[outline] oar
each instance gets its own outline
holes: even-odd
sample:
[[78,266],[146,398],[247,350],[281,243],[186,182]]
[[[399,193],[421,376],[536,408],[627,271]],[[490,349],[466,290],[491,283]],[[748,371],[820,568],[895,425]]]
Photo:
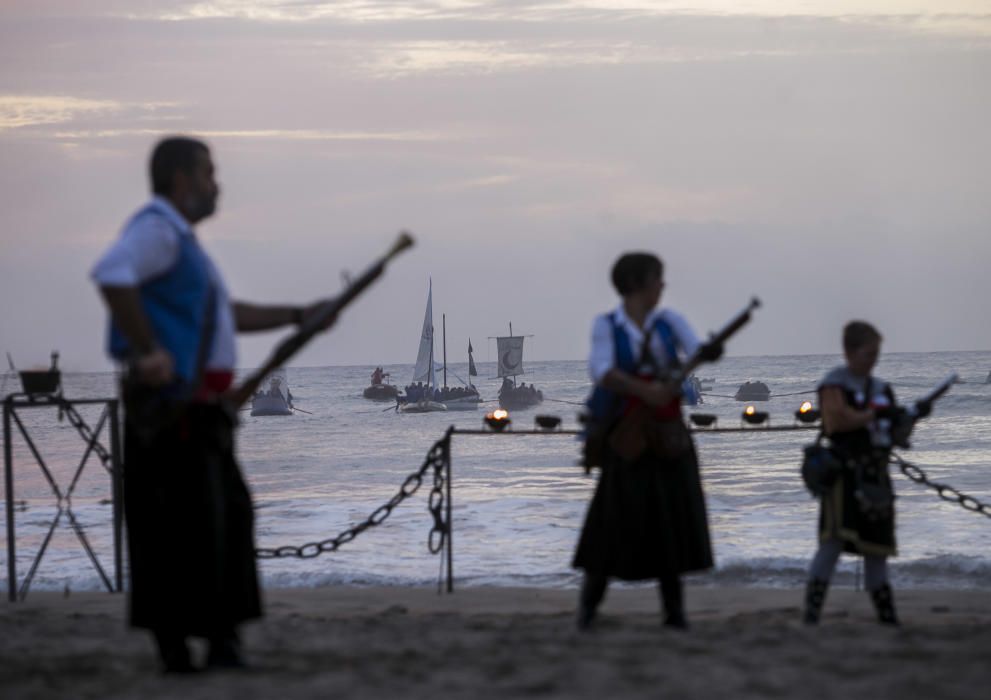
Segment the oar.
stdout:
[[292,410],[301,412],[305,414],[312,415],[316,415],[313,413],[300,408],[293,406],[292,405]]
[[387,253],[374,263],[360,276],[349,284],[347,288],[338,296],[326,302],[294,333],[282,341],[262,367],[248,377],[242,385],[231,390],[226,398],[233,407],[240,407],[253,395],[268,375],[295,355],[318,333],[327,329],[334,324],[340,313],[384,272],[387,263],[401,252],[412,246],[414,242],[412,236],[404,230],[398,237]]

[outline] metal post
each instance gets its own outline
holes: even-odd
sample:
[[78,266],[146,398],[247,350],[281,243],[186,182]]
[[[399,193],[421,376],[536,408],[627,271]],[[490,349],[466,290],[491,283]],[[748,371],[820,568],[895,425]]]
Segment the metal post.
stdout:
[[10,602],[16,602],[17,598],[16,585],[16,552],[14,522],[13,467],[11,436],[11,415],[12,408],[11,395],[4,400],[3,416],[4,430],[4,446],[6,509],[8,570],[8,598]]
[[[64,515],[108,591],[119,592],[123,590],[123,566],[121,540],[123,514],[121,506],[123,489],[119,439],[118,409],[116,400],[101,399],[70,401],[61,396],[41,396],[13,394],[4,398],[4,446],[8,567],[8,597],[11,602],[24,599],[56,529]],[[16,567],[16,536],[14,518],[14,502],[12,426],[15,422],[38,467],[47,481],[56,500],[57,513],[18,591]],[[71,497],[90,455],[96,452],[110,473],[113,499],[113,536],[116,586],[107,575],[85,535],[85,527],[76,520],[72,511]],[[64,494],[17,411],[17,407],[32,408],[58,408],[60,417],[65,414],[86,444],[86,448],[67,489]],[[103,404],[105,408],[95,430],[91,429],[74,409],[75,404]],[[112,443],[110,451],[103,448],[97,440],[107,419],[111,419],[110,439]]]
[[447,535],[446,539],[447,571],[447,593],[453,593],[453,529],[452,506],[452,489],[451,448],[451,437],[454,425],[448,431],[443,444],[443,456],[446,485],[446,515]]
[[123,483],[119,420],[119,403],[116,399],[109,402],[108,409],[110,413],[110,428],[112,479],[113,534],[115,563],[115,582],[116,592],[123,592],[122,537],[123,511]]

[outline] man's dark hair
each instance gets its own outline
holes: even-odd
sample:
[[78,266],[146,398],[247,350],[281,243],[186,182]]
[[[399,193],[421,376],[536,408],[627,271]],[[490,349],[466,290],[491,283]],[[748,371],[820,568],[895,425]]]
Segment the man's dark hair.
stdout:
[[641,290],[652,280],[661,276],[663,272],[663,262],[656,256],[649,253],[636,252],[623,254],[613,266],[611,273],[611,280],[617,292],[622,296]]
[[843,347],[846,352],[852,352],[872,342],[881,342],[882,336],[874,326],[864,321],[855,320],[846,324],[843,331]]
[[163,139],[157,144],[152,153],[150,163],[150,177],[153,194],[168,195],[172,193],[174,175],[176,171],[191,173],[196,166],[198,154],[202,152],[209,154],[209,149],[206,144],[201,141],[187,137],[168,137]]

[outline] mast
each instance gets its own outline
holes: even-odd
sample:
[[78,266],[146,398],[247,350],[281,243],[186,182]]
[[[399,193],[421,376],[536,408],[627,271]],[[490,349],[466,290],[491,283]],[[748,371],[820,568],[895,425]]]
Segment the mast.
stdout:
[[[512,324],[510,320],[509,325],[509,336],[512,337],[513,335],[512,328]],[[517,375],[513,375],[513,383],[514,389],[517,385],[516,378]]]
[[442,320],[443,364],[443,376],[444,388],[447,388],[447,370],[446,347],[446,314],[442,314]]

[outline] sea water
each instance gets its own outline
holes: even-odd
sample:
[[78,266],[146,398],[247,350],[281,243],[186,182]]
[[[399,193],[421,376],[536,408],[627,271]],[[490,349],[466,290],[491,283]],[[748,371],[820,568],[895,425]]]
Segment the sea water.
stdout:
[[[282,417],[252,417],[244,411],[238,435],[238,456],[255,501],[257,545],[266,548],[325,540],[360,522],[394,495],[449,427],[481,429],[483,415],[496,407],[495,367],[481,362],[475,382],[486,402],[475,412],[403,414],[362,397],[373,367],[290,367],[287,378],[296,406],[311,413]],[[453,540],[455,585],[575,586],[579,578],[569,564],[596,480],[577,466],[580,446],[572,435],[460,435],[452,437]],[[814,438],[815,431],[696,434],[716,563],[715,571],[691,577],[695,585],[724,584],[792,587],[801,584],[816,543],[818,503],[809,497],[798,474],[802,446]],[[991,365],[991,352],[884,354],[876,373],[891,382],[903,402],[919,397],[952,371],[962,378],[917,428],[905,457],[922,467],[930,477],[991,504],[991,385],[984,383]],[[893,580],[897,587],[983,587],[991,580],[991,518],[945,501],[892,468],[896,489],[898,556],[893,562]],[[291,558],[259,561],[265,586],[319,586],[341,584],[433,585],[438,579],[442,557],[428,553],[427,540],[433,521],[426,505],[433,478],[428,476],[421,490],[398,506],[382,525],[368,529],[338,551],[310,559]],[[794,412],[803,400],[815,400],[814,387],[825,372],[842,361],[837,355],[729,357],[698,372],[708,387],[703,406],[691,410],[717,414],[719,427],[740,427],[742,404],[731,398],[742,382],[759,379],[771,387],[772,399],[756,406],[769,412],[772,426],[794,425]],[[12,442],[18,579],[25,577],[57,513],[51,489],[15,424]],[[561,415],[564,428],[577,428],[576,414],[591,388],[583,361],[530,362],[522,379],[544,391],[544,404],[511,414],[512,429],[529,430],[538,414]],[[105,568],[113,570],[109,473],[91,456],[79,478],[71,500],[72,512]],[[36,571],[32,589],[98,590],[102,584],[77,535],[62,518]],[[63,493],[79,467],[85,444],[53,407],[18,411]],[[107,373],[65,375],[65,394],[71,398],[112,397],[116,378]],[[857,558],[843,557],[837,583],[854,585]],[[413,373],[409,364],[384,367],[399,384]],[[92,426],[99,419],[100,407],[81,407],[80,412]],[[7,549],[0,552],[0,585],[7,586]],[[466,376],[466,366],[453,365],[447,381]]]

